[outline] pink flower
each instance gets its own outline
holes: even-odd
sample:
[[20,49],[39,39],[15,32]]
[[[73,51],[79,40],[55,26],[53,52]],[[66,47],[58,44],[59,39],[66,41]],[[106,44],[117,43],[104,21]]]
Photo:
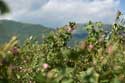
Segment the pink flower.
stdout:
[[113,50],[112,46],[111,44],[108,48],[108,50],[107,50],[109,54],[112,54]]
[[44,69],[46,69],[50,66],[46,63],[44,63],[43,66]]
[[90,44],[89,47],[90,50],[94,48],[94,45]]

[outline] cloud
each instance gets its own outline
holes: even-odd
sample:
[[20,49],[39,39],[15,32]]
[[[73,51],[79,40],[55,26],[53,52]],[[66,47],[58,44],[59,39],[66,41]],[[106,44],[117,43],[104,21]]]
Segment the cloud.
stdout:
[[11,10],[12,8],[12,13],[4,18],[7,18],[20,21],[34,23],[42,24],[53,27],[61,26],[65,24],[70,21],[75,21],[79,23],[83,23],[89,21],[87,20],[98,21],[102,21],[108,23],[112,23],[114,19],[114,16],[118,7],[120,3],[120,0],[6,0],[10,6]]

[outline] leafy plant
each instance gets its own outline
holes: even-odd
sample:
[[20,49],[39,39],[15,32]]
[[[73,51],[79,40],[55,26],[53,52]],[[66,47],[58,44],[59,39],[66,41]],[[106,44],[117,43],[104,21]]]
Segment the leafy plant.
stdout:
[[69,40],[71,39],[73,30],[76,29],[76,23],[72,22],[65,26],[60,28],[55,31],[50,33],[48,36],[43,38],[43,42],[42,43],[38,43],[36,39],[32,37],[28,38],[21,47],[18,43],[18,39],[14,36],[8,43],[0,47],[0,82],[3,83],[124,83],[125,81],[125,49],[125,44],[124,35],[125,27],[121,26],[121,25],[116,23],[111,27],[112,31],[107,33],[103,28],[103,24],[100,22],[96,22],[96,23],[89,21],[89,23],[85,25],[88,32],[88,37],[79,44],[74,46],[75,47],[71,47],[67,45]]

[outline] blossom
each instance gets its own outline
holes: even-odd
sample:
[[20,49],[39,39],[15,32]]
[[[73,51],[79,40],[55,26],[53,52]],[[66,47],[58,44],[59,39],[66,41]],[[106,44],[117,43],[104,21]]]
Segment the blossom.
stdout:
[[110,45],[107,50],[109,54],[112,54],[113,50],[112,45]]
[[95,46],[91,44],[88,46],[91,51],[94,47]]
[[46,63],[44,63],[43,66],[44,69],[46,69],[50,66]]

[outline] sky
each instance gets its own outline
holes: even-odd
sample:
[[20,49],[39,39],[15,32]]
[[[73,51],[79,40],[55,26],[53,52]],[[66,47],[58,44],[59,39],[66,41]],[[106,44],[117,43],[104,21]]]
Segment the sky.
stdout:
[[8,4],[11,10],[12,11],[8,14],[4,16],[1,16],[0,19],[6,19],[19,21],[29,23],[37,24],[41,24],[45,26],[52,27],[57,27],[62,26],[66,24],[70,21],[74,21],[78,23],[85,23],[91,20],[95,22],[96,21],[101,21],[108,24],[113,23],[117,10],[119,10],[125,13],[125,0],[5,0]]

